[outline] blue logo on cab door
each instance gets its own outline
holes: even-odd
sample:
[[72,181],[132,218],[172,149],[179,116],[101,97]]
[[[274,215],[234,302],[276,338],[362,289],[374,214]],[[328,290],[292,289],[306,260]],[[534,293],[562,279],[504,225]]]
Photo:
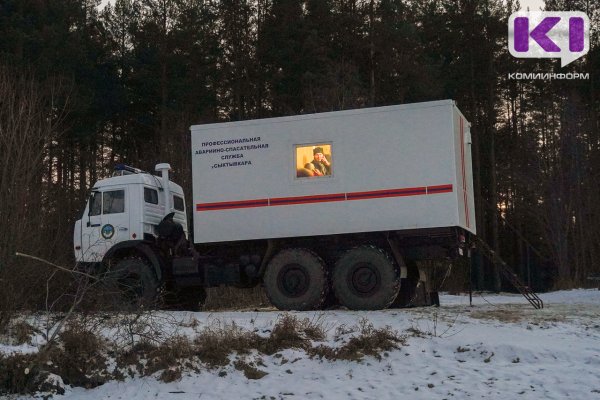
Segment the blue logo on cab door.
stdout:
[[101,229],[101,234],[103,238],[108,239],[112,238],[114,235],[115,231],[114,227],[110,224],[105,224]]

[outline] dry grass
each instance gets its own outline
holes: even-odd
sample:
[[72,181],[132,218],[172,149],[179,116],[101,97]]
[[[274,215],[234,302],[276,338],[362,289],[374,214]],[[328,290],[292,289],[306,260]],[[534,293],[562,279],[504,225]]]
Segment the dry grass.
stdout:
[[0,396],[4,393],[17,393],[21,394],[30,393],[37,389],[35,385],[37,371],[31,369],[31,365],[34,365],[35,355],[25,354],[15,354],[8,356],[4,356],[0,354]]
[[68,384],[90,388],[101,385],[111,378],[111,374],[107,370],[107,343],[94,332],[87,329],[83,325],[74,324],[67,327],[65,331],[61,333],[59,337],[61,346],[53,348],[49,352],[49,360],[52,360],[48,366],[50,371],[62,377],[65,383]]
[[296,316],[289,314],[283,314],[278,320],[274,326],[266,346],[262,351],[267,354],[272,354],[283,349],[294,348],[307,350],[312,346],[311,341],[321,341],[325,339],[325,331],[320,320],[312,321],[307,318],[300,320]]
[[20,319],[16,319],[12,318],[0,330],[0,339],[4,343],[15,345],[31,344],[33,334],[39,333],[39,331],[27,322]]
[[331,360],[340,360],[360,361],[366,356],[372,356],[378,360],[382,359],[381,354],[398,348],[405,343],[406,338],[400,335],[395,331],[388,327],[380,328],[374,328],[372,324],[363,319],[359,325],[359,332],[358,336],[351,336],[342,346],[335,348],[321,345],[310,349],[309,353],[311,357],[325,358]]
[[232,287],[221,287],[209,288],[206,290],[207,294],[204,310],[214,311],[215,310],[240,310],[262,308],[271,306],[262,286],[257,286],[253,288],[243,289]]
[[[147,363],[144,371],[144,375],[150,375],[162,370],[172,370],[172,373],[181,366],[185,365],[195,356],[195,350],[193,345],[187,337],[181,336],[177,336],[156,347],[146,354]],[[169,373],[164,378],[168,379],[174,375]],[[189,363],[188,367],[193,367],[192,363]]]
[[552,324],[566,321],[567,319],[566,314],[564,315],[557,314],[555,310],[553,313],[545,313],[544,310],[536,310],[527,305],[506,305],[501,309],[477,310],[470,313],[469,315],[471,318],[488,320],[496,320],[505,323],[517,323],[525,321],[534,325],[545,324]]
[[469,313],[470,318],[481,319],[497,320],[505,323],[516,323],[521,321],[524,317],[523,310],[499,309],[492,310],[479,310]]
[[36,329],[28,323],[24,321],[18,321],[11,326],[11,330],[13,331],[13,335],[15,339],[17,344],[29,344],[31,340],[32,335],[36,334]]
[[[344,328],[337,331],[343,341],[340,347],[332,347],[317,343],[327,339],[322,319],[301,319],[291,314],[283,314],[278,319],[267,336],[244,329],[233,323],[225,324],[216,323],[203,329],[194,339],[184,336],[173,336],[159,343],[143,340],[124,348],[114,343],[107,343],[83,324],[71,324],[60,334],[58,344],[45,352],[40,352],[44,357],[17,355],[0,358],[0,393],[31,393],[39,390],[42,379],[50,373],[60,376],[66,384],[91,388],[102,384],[110,379],[122,380],[127,376],[154,376],[161,381],[170,382],[180,380],[184,371],[198,372],[203,368],[213,369],[231,366],[240,371],[249,379],[260,379],[268,373],[258,368],[263,365],[260,355],[282,355],[278,353],[289,348],[304,350],[308,356],[336,360],[347,360],[358,361],[368,355],[381,360],[381,354],[399,347],[404,339],[388,328],[376,329],[365,320],[351,329]],[[116,367],[108,367],[112,358]],[[26,367],[30,369],[28,374],[24,373]]]
[[234,353],[244,355],[254,351],[269,355],[288,348],[309,349],[312,341],[319,341],[325,339],[325,332],[320,322],[307,319],[300,320],[295,316],[288,314],[284,314],[277,321],[268,337],[261,336],[256,333],[245,330],[234,324],[220,325],[205,328],[194,341],[197,357],[210,367],[218,367],[226,365],[230,362],[229,356]]
[[66,384],[90,388],[100,385],[113,377],[107,370],[106,345],[95,333],[85,329],[80,325],[70,325],[60,334],[57,346],[42,348],[37,354],[15,354],[8,356],[0,356],[0,393],[30,393],[40,390],[45,384],[45,378],[50,374],[55,374],[61,377]]
[[130,348],[116,352],[115,357],[116,362],[119,374],[118,378],[123,379],[126,374],[133,378],[137,374],[144,375],[146,363],[141,361],[149,359],[154,352],[157,351],[158,346],[146,341],[140,341]]
[[234,363],[234,367],[238,370],[242,371],[247,379],[251,379],[255,380],[260,379],[269,374],[268,373],[257,368],[254,365],[242,360],[236,360]]
[[215,368],[229,364],[229,355],[233,353],[246,354],[255,349],[261,348],[265,339],[253,332],[246,331],[234,323],[230,324],[220,325],[205,328],[194,341],[195,354],[201,361],[211,368]]

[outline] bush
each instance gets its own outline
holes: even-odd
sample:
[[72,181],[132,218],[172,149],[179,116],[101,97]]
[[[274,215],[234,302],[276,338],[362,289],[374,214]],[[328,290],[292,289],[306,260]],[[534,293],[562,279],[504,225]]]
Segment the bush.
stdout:
[[[212,369],[230,365],[242,372],[249,379],[259,379],[268,374],[257,367],[263,365],[258,354],[283,356],[277,352],[292,348],[304,350],[308,356],[336,360],[358,361],[368,355],[381,360],[381,353],[399,348],[405,340],[389,328],[375,328],[367,320],[361,320],[358,326],[350,328],[342,326],[336,331],[335,339],[342,342],[342,346],[336,347],[313,343],[325,340],[326,334],[321,318],[311,319],[301,319],[292,314],[282,314],[276,321],[267,336],[241,328],[234,323],[226,324],[217,323],[202,330],[193,340],[186,336],[172,336],[157,342],[146,339],[123,346],[117,342],[108,343],[97,334],[94,326],[120,324],[137,316],[117,314],[111,317],[104,315],[80,318],[75,322],[70,322],[55,341],[35,355],[22,355],[0,356],[0,392],[5,393],[31,393],[42,390],[58,393],[63,390],[62,383],[91,389],[112,379],[122,380],[127,376],[148,376],[156,374],[156,378],[164,382],[170,382],[181,379],[183,371],[199,372],[202,367]],[[156,325],[159,321],[161,326],[154,326],[154,330],[165,329],[165,319],[149,318],[146,322]],[[115,364],[110,363],[109,359],[115,359]]]
[[107,370],[107,360],[106,355],[107,347],[103,340],[99,338],[97,334],[80,325],[69,325],[66,330],[59,335],[60,345],[48,350],[49,367],[52,372],[62,377],[65,383],[75,386],[79,386],[90,388],[98,386],[104,383],[111,378]]
[[31,366],[36,365],[36,355],[24,354],[15,354],[8,356],[0,355],[0,394],[19,393],[21,394],[30,393],[36,390],[35,384],[39,371]]

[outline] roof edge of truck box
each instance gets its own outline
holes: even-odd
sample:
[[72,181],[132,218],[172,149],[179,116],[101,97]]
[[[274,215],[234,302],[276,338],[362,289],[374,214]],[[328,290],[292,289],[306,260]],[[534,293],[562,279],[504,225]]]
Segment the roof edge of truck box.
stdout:
[[302,114],[281,117],[259,118],[247,120],[237,121],[220,122],[197,125],[193,125],[189,128],[192,132],[196,130],[221,129],[231,126],[249,126],[266,122],[273,123],[297,121],[305,119],[328,118],[349,115],[391,112],[401,110],[419,109],[445,106],[450,105],[455,105],[455,100],[439,100],[433,101],[396,105],[351,109],[336,111]]

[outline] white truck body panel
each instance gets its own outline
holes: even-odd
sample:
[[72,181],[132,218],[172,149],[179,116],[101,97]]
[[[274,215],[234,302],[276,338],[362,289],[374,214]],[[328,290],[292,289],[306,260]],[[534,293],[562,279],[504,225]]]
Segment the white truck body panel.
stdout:
[[[194,242],[199,243],[381,231],[458,226],[475,234],[475,212],[474,208],[469,125],[451,100],[258,120],[192,126],[192,157]],[[331,176],[298,178],[297,145],[330,145]]]

